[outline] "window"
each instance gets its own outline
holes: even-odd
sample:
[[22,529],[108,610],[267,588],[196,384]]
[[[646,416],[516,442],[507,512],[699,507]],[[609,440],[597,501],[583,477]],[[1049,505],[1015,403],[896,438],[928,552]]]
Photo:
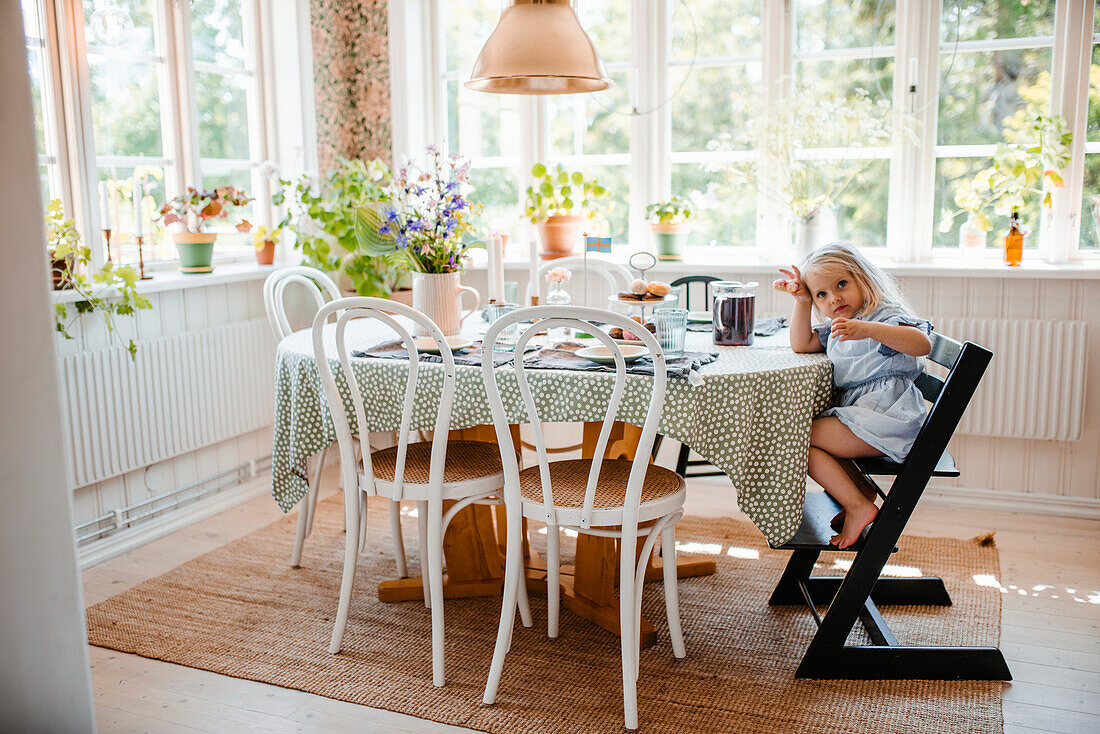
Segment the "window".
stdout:
[[[956,216],[949,229],[939,225],[956,211],[955,192],[982,170],[990,167],[997,143],[1022,133],[1027,125],[1027,106],[1048,109],[1050,96],[1055,0],[1036,0],[1030,3],[999,3],[970,1],[944,4],[941,23],[939,120],[936,143],[936,184],[934,249],[957,248],[964,216]],[[1025,239],[1025,248],[1034,250],[1038,246],[1039,202],[1032,196],[1020,216],[1033,233]],[[1008,217],[990,212],[994,234],[986,238],[988,249],[1000,248],[997,234],[1008,230]]]
[[[146,263],[175,259],[176,253],[164,228],[153,220],[161,204],[190,185],[200,189],[230,184],[258,197],[264,193],[257,172],[259,162],[269,157],[263,122],[260,77],[262,70],[257,39],[258,0],[193,0],[184,4],[171,0],[23,0],[28,59],[34,98],[44,197],[84,203],[91,211],[67,211],[77,222],[98,266],[108,255],[96,229],[111,228],[111,258],[117,262],[137,262],[135,193],[139,193]],[[252,251],[247,236],[237,234],[232,225],[241,219],[270,221],[269,204],[257,202],[218,223],[220,258],[246,255]],[[77,23],[80,42],[69,52],[49,51],[70,34],[65,24],[70,18]],[[54,78],[78,102],[65,107],[66,119],[59,119]],[[72,129],[87,132],[63,137],[59,131]]]
[[[1068,231],[1078,239],[1077,206],[1040,217],[1038,197],[1030,197],[1022,216],[1033,233],[1025,242],[1031,257],[1091,257],[1100,247],[1100,23],[1091,4],[1067,0],[960,0],[935,7],[920,0],[838,3],[827,0],[788,0],[764,4],[750,0],[581,0],[574,5],[617,86],[596,94],[540,98],[497,96],[469,92],[461,85],[500,14],[499,2],[455,3],[433,0],[427,20],[443,58],[433,92],[442,100],[424,129],[475,158],[475,179],[487,208],[507,230],[512,228],[532,162],[541,158],[597,176],[615,195],[610,224],[616,243],[644,247],[644,209],[648,203],[698,189],[716,194],[717,205],[696,220],[689,243],[716,253],[751,253],[768,262],[790,256],[789,232],[775,205],[749,185],[714,170],[716,164],[752,162],[758,154],[749,143],[710,146],[721,134],[746,140],[746,123],[766,107],[805,96],[839,101],[863,94],[871,103],[893,103],[900,130],[892,140],[821,141],[798,156],[855,173],[835,201],[837,235],[867,248],[877,248],[901,261],[957,254],[963,216],[957,215],[956,190],[990,164],[998,142],[1019,140],[1028,126],[1029,107],[1051,115],[1051,99],[1087,100],[1087,127],[1075,132],[1070,200],[1083,195],[1078,240],[1063,256],[1048,243]],[[1080,59],[1070,28],[1093,27],[1090,79],[1054,67],[1058,52]],[[1005,232],[1008,217],[993,215],[993,233]],[[415,81],[394,86],[395,105]],[[1057,103],[1071,125],[1076,114],[1063,111],[1082,101]],[[992,258],[999,239],[992,234],[986,240]],[[938,43],[925,35],[939,23]]]

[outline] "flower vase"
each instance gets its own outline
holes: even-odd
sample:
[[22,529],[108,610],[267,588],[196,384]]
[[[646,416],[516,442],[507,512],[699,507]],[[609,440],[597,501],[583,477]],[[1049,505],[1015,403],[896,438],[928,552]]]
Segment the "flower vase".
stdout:
[[[456,271],[447,273],[412,273],[412,307],[428,316],[440,329],[445,336],[455,335],[459,333],[466,318],[477,310],[480,304],[480,296],[476,289],[460,285],[460,273]],[[461,310],[460,298],[466,294],[472,295],[474,300],[473,307],[463,313]],[[425,336],[428,332],[418,327],[413,333],[418,336]]]
[[[571,295],[565,289],[562,282],[558,281],[551,281],[549,285],[549,291],[546,297],[545,303],[549,306],[566,306],[571,305],[572,301]],[[573,337],[572,329],[568,327],[556,327],[552,329],[548,335],[552,343],[567,341],[571,341]]]
[[978,227],[974,217],[970,217],[961,225],[959,233],[959,245],[963,259],[970,261],[979,260],[983,258],[987,242],[986,232]]
[[838,239],[838,227],[835,210],[831,207],[821,207],[807,216],[794,219],[793,224],[794,249],[796,258],[800,260],[804,258],[813,250]]

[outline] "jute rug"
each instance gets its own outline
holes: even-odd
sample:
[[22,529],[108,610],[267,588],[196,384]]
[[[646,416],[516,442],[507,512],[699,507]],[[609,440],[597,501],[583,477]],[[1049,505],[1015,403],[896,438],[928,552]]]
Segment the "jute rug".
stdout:
[[[550,641],[545,634],[545,597],[532,595],[535,628],[518,625],[495,706],[480,704],[499,617],[498,599],[447,600],[446,609],[447,687],[431,686],[430,615],[421,602],[382,604],[375,595],[375,584],[395,574],[386,512],[372,507],[371,546],[361,562],[342,654],[326,652],[336,608],[343,553],[342,513],[335,497],[321,503],[301,569],[288,568],[296,516],[292,515],[87,609],[89,639],[93,645],[489,732],[622,732],[620,647],[617,638],[562,609],[560,638]],[[793,674],[815,627],[805,610],[768,607],[767,600],[788,555],[767,549],[759,532],[745,522],[687,517],[678,524],[678,541],[718,555],[718,574],[679,582],[687,659],[675,660],[668,642],[661,583],[646,585],[643,614],[657,626],[659,643],[642,653],[638,700],[642,732],[1001,732],[1001,683],[798,681]],[[953,607],[885,607],[884,613],[902,643],[997,645],[1001,604],[998,590],[974,583],[975,574],[999,575],[998,554],[992,544],[941,538],[905,538],[892,562],[898,572],[942,576],[955,603]],[[406,532],[410,563],[417,558],[414,521]],[[823,557],[821,570],[841,573],[833,558]]]

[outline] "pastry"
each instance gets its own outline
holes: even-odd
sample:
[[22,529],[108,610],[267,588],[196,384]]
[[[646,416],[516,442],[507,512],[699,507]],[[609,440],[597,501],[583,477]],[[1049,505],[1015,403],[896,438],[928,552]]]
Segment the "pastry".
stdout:
[[670,293],[672,287],[667,283],[656,281],[648,283],[647,289],[648,294],[654,296],[662,298]]
[[648,289],[648,285],[643,279],[635,279],[630,284],[629,288],[632,293],[640,296],[646,294]]

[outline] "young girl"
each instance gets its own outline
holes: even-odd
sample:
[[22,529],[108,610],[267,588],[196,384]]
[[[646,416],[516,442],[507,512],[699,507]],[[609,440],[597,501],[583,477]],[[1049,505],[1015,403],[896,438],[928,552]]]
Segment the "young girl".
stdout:
[[[793,351],[801,353],[826,351],[834,366],[834,380],[838,390],[835,407],[828,409],[812,422],[808,472],[845,510],[833,520],[844,524],[830,542],[842,549],[852,545],[876,516],[875,493],[849,459],[884,455],[897,463],[904,460],[924,420],[926,409],[923,397],[913,381],[924,370],[920,357],[930,353],[931,323],[913,316],[893,280],[848,243],[834,243],[814,250],[799,267],[781,271],[787,278],[774,281],[774,288],[790,293],[795,300],[789,339]],[[811,309],[827,322],[811,327]]]

